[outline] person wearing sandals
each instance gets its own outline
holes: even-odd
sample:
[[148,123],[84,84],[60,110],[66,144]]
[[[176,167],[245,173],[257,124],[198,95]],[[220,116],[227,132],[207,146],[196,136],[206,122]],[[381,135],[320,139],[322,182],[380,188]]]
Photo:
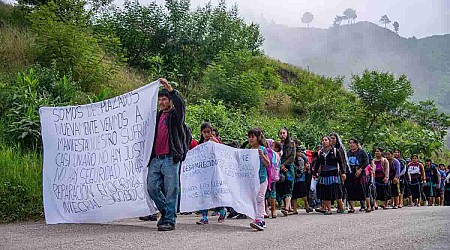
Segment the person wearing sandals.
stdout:
[[[201,134],[199,144],[206,143],[204,142],[211,141],[217,143],[222,143],[219,139],[214,136],[213,131],[214,129],[210,123],[206,122],[201,125],[201,130],[200,128]],[[202,215],[202,219],[199,221],[195,223],[198,225],[202,225],[207,224],[209,223],[208,216],[208,209],[206,209],[201,211]],[[215,209],[219,214],[218,222],[222,224],[224,220],[226,215],[226,210],[223,206],[219,208],[215,208]]]
[[[266,197],[266,207],[269,208],[270,206],[270,218],[274,219],[277,218],[276,209],[276,181],[271,180],[270,176],[269,174],[269,178],[268,190],[267,188],[265,199]],[[281,158],[282,152],[282,146],[280,142],[275,141],[271,139],[267,139],[266,141],[268,146],[272,151],[273,155],[272,156],[272,160],[275,160],[279,167]],[[270,158],[270,153],[268,149],[269,155],[269,160]],[[269,214],[268,210],[266,213]]]
[[[339,150],[332,146],[330,142],[330,137],[326,136],[322,136],[322,144],[323,148],[318,152],[317,160],[314,167],[315,171],[314,175],[318,176],[317,191],[318,198],[322,201],[325,208],[322,212],[326,215],[331,215],[331,201],[336,200],[342,203],[342,180],[345,180],[346,176],[341,157]],[[338,213],[344,213],[343,209],[339,209]]]
[[304,152],[305,150],[300,146],[296,146],[296,157],[294,162],[295,174],[294,187],[292,193],[292,198],[291,203],[293,211],[293,214],[298,214],[297,208],[298,206],[297,200],[301,198],[305,200],[305,206],[307,206],[307,211],[309,211],[309,206],[306,198],[309,192],[309,186],[307,186],[307,174],[305,168],[306,163],[307,165],[308,159]]
[[390,193],[390,195],[393,200],[393,209],[397,209],[399,206],[399,179],[401,168],[401,164],[399,160],[395,158],[394,157],[394,153],[391,149],[386,152],[386,157],[389,162],[389,167],[390,165],[389,171]]
[[[397,148],[397,149],[394,150],[394,157],[400,162],[401,168],[399,179],[400,184],[399,203],[398,208],[402,208],[403,206],[403,202],[404,198],[409,197],[409,192],[410,194],[409,187],[409,180],[407,174],[407,163],[405,159],[401,158],[401,150]],[[408,204],[411,204],[410,200],[409,202],[408,200]]]
[[369,203],[368,203],[366,198],[366,205],[369,204],[370,204],[371,208],[371,211],[374,211],[374,200],[376,196],[376,190],[374,182],[374,177],[375,173],[373,167],[373,161],[372,156],[368,153],[369,164],[366,167],[366,173],[368,184]]
[[446,177],[444,181],[444,206],[450,206],[450,164],[447,168]]
[[378,209],[378,201],[384,201],[383,209],[387,209],[387,203],[390,198],[389,169],[389,163],[387,159],[383,157],[383,149],[379,147],[375,149],[375,155],[374,164],[373,168],[375,169],[375,177],[376,195],[375,202],[374,200],[375,209]]
[[315,211],[311,208],[310,203],[310,188],[312,180],[312,176],[311,163],[307,162],[305,164],[305,172],[306,186],[305,184],[306,189],[305,194],[306,192],[306,197],[303,198],[305,205],[305,211],[308,213]]
[[[339,136],[336,132],[331,132],[329,136],[331,145],[337,149],[339,151],[343,168],[346,172],[349,169],[347,153],[347,151]],[[342,178],[341,182],[343,195],[341,200],[337,200],[338,206],[338,211],[343,211],[345,207],[347,195],[347,191],[344,184],[346,180]]]
[[262,140],[263,136],[261,130],[257,129],[251,129],[248,133],[248,140],[250,145],[252,149],[257,149],[259,154],[260,165],[259,170],[259,178],[260,188],[257,197],[257,211],[255,220],[250,224],[251,227],[260,231],[264,230],[265,226],[264,216],[265,206],[265,194],[267,189],[268,183],[268,176],[267,167],[269,167],[270,163],[268,156],[268,153],[265,147],[261,145]]
[[360,148],[358,140],[352,137],[349,141],[349,145],[350,149],[347,153],[349,168],[346,174],[347,178],[345,182],[345,187],[347,190],[348,199],[350,206],[348,213],[355,213],[354,201],[366,200],[366,212],[371,212],[370,199],[370,194],[369,196],[367,181],[365,168],[369,164],[368,155],[364,150]]
[[440,173],[437,168],[437,166],[433,163],[432,163],[431,159],[426,159],[424,168],[425,174],[426,183],[424,183],[423,190],[428,201],[428,206],[432,206],[435,205],[436,198],[440,196],[440,193],[436,192],[439,190],[440,184]]
[[281,209],[282,214],[288,217],[288,214],[293,212],[291,208],[291,200],[294,181],[295,175],[294,167],[295,151],[295,144],[291,138],[287,129],[288,128],[281,128],[278,133],[282,146],[282,150],[283,152],[281,157],[280,174],[285,176],[279,179],[284,181],[279,181],[276,188],[280,195],[284,200],[285,207]]
[[423,164],[419,162],[419,160],[418,155],[415,154],[411,156],[411,161],[408,165],[408,173],[410,177],[410,187],[411,197],[410,199],[416,206],[420,207],[421,199],[422,196],[421,193],[423,183],[426,183],[425,173]]

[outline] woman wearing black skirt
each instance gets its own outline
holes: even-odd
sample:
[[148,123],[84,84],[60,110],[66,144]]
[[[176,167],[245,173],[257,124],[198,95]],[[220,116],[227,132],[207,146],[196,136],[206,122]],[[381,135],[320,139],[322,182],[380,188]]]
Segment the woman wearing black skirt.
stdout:
[[292,193],[294,182],[295,175],[294,166],[295,155],[296,151],[294,142],[289,135],[287,128],[283,128],[279,130],[279,136],[282,147],[283,155],[282,153],[280,164],[280,174],[283,175],[283,181],[278,181],[276,185],[276,189],[279,194],[284,201],[285,207],[280,210],[286,216],[293,213],[291,205],[291,201]]
[[[323,201],[325,208],[325,215],[331,215],[331,201],[336,200],[339,202],[342,202],[342,183],[341,179],[345,179],[346,177],[344,168],[341,160],[341,156],[338,150],[331,146],[330,142],[330,138],[327,136],[323,136],[322,140],[322,144],[323,148],[318,152],[318,157],[314,168],[318,177],[317,191],[317,195],[319,199]],[[342,213],[342,210],[337,212]]]
[[387,203],[390,198],[390,194],[389,173],[389,163],[387,159],[383,157],[383,148],[376,148],[375,153],[374,165],[373,167],[375,170],[375,178],[376,194],[376,198],[374,204],[376,210],[378,205],[376,201],[384,201],[383,209],[387,209]]
[[367,154],[364,150],[360,148],[357,139],[353,138],[349,140],[349,145],[350,149],[347,153],[349,169],[346,174],[347,178],[345,182],[345,187],[347,190],[347,197],[350,205],[350,209],[347,213],[355,213],[354,201],[358,201],[365,200],[367,205],[366,212],[371,212],[370,201],[370,194],[369,196],[367,181],[365,168],[368,166],[369,162]]
[[408,172],[410,176],[410,184],[411,198],[415,206],[421,207],[420,206],[421,200],[422,194],[421,196],[423,183],[426,183],[424,168],[423,164],[419,162],[419,160],[417,155],[413,155],[411,158],[412,161],[409,163],[408,168]]
[[297,207],[298,205],[297,200],[302,198],[305,203],[305,208],[308,213],[312,211],[309,206],[309,203],[307,197],[309,193],[310,187],[310,182],[311,176],[309,170],[309,166],[308,159],[305,153],[305,149],[301,148],[302,147],[297,147],[296,151],[296,159],[294,163],[295,169],[295,179],[294,186],[292,194],[292,201],[291,199],[294,214],[298,214]]

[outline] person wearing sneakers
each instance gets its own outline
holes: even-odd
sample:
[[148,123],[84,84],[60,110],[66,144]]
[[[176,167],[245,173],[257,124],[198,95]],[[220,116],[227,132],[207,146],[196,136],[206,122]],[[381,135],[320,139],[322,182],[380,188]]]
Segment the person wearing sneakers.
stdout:
[[259,170],[259,181],[260,185],[259,190],[257,197],[257,210],[256,217],[254,221],[250,223],[251,227],[260,231],[264,230],[265,226],[264,214],[265,208],[265,194],[267,189],[268,183],[268,178],[267,167],[269,167],[270,163],[268,156],[268,153],[265,147],[260,145],[263,137],[261,130],[257,129],[251,129],[248,133],[248,140],[250,145],[252,149],[257,149],[259,154],[260,165]]
[[[201,125],[201,130],[200,128],[201,134],[199,144],[201,144],[210,141],[217,143],[222,143],[219,139],[215,137],[213,133],[214,129],[210,123],[206,122]],[[224,220],[226,215],[226,210],[224,207],[214,208],[214,210],[219,213],[218,223],[223,223]],[[208,209],[206,209],[201,211],[202,215],[202,219],[199,221],[195,223],[198,225],[202,225],[207,224],[209,223],[208,216]]]

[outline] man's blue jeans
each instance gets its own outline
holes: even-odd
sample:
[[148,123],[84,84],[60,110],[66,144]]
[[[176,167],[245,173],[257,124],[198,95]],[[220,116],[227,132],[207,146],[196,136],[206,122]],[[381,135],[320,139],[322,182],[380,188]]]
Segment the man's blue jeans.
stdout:
[[179,173],[180,163],[173,164],[173,156],[169,156],[163,159],[153,158],[150,163],[147,179],[147,189],[150,196],[156,205],[161,214],[161,223],[168,223],[174,225],[176,224],[176,213],[178,201],[179,179]]

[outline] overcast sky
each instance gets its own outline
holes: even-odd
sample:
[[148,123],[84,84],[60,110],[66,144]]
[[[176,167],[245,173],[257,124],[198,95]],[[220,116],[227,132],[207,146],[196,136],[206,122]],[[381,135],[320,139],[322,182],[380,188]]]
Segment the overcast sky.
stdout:
[[[333,22],[335,16],[342,13],[346,8],[351,8],[356,9],[358,17],[357,21],[370,21],[378,24],[381,16],[387,14],[392,21],[398,21],[400,25],[400,35],[406,37],[416,36],[418,38],[439,34],[443,34],[450,33],[450,0],[228,0],[227,2],[230,6],[234,3],[237,3],[241,10],[241,14],[249,20],[261,20],[261,15],[267,20],[272,20],[276,23],[292,26],[305,26],[301,22],[301,17],[304,12],[308,11],[315,15],[311,27],[326,28],[330,27]],[[191,0],[192,6],[203,5],[210,0]],[[152,0],[140,0],[141,3],[147,3],[152,2]],[[114,1],[119,4],[123,3],[123,0]],[[217,4],[218,0],[212,0],[212,4]],[[159,3],[164,3],[164,0],[155,0]]]
[[[330,27],[333,22],[335,16],[342,13],[346,8],[351,8],[356,9],[358,17],[357,21],[370,21],[378,24],[381,16],[387,14],[391,20],[399,22],[400,26],[400,35],[406,37],[416,36],[418,38],[439,34],[445,34],[450,33],[450,0],[227,0],[229,5],[237,3],[240,8],[242,16],[251,21],[260,21],[262,16],[269,21],[273,20],[275,23],[293,26],[305,26],[301,22],[301,17],[304,12],[308,11],[315,15],[311,27],[326,28]],[[203,5],[210,0],[190,0],[193,8],[199,5]],[[162,4],[166,1],[163,0],[139,0],[143,4],[155,1]],[[114,0],[116,4],[121,5],[125,0]],[[213,4],[217,4],[218,0],[211,0]],[[6,2],[14,2],[11,0],[6,0]]]

